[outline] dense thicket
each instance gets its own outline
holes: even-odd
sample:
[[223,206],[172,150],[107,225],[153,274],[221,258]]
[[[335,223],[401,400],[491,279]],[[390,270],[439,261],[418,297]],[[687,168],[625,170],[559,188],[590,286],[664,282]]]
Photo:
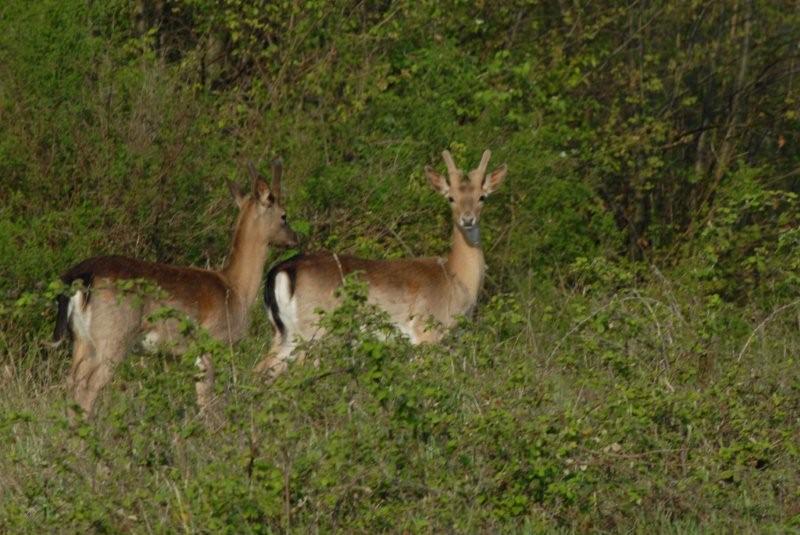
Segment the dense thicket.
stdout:
[[[419,168],[452,143],[468,161],[485,145],[511,164],[518,177],[501,202],[514,207],[500,246],[509,269],[547,269],[602,250],[658,260],[695,255],[699,243],[712,248],[722,275],[751,281],[786,263],[730,273],[741,260],[775,254],[781,236],[745,236],[726,245],[710,235],[757,223],[785,230],[793,225],[798,158],[798,15],[791,2],[586,3],[516,2],[489,3],[455,2],[170,2],[141,0],[134,9],[124,2],[87,6],[12,3],[4,8],[3,69],[4,128],[2,146],[4,258],[21,242],[70,241],[66,253],[52,258],[58,266],[75,258],[79,247],[102,247],[109,231],[117,248],[163,260],[198,259],[221,250],[223,236],[207,237],[186,251],[187,235],[211,214],[189,209],[236,170],[241,158],[283,154],[294,170],[297,208],[317,220],[306,229],[329,245],[349,246],[357,240],[372,253],[398,247],[378,206],[391,197],[395,211],[390,228],[428,220],[441,212],[427,191],[407,191],[406,179],[419,180]],[[17,291],[54,272],[36,248],[26,247],[32,258],[3,267],[5,285]],[[80,239],[63,240],[64,218],[78,218]],[[724,218],[724,208],[744,213],[737,221]],[[80,195],[80,217],[69,201]],[[780,205],[763,214],[760,205]]]
[[[710,526],[738,530],[798,525],[798,337],[800,124],[800,13],[794,0],[651,1],[328,1],[152,0],[92,2],[7,0],[0,5],[0,329],[0,436],[12,446],[0,454],[0,527],[214,531],[226,525],[257,531],[289,529],[494,530],[502,528],[609,530]],[[484,211],[483,229],[489,272],[477,316],[441,348],[410,348],[401,341],[347,340],[353,318],[363,318],[358,298],[319,352],[330,356],[319,370],[299,368],[270,390],[248,375],[270,337],[260,312],[247,342],[217,357],[227,363],[218,387],[229,409],[219,427],[222,443],[193,419],[187,364],[136,357],[125,368],[96,427],[67,430],[59,386],[69,355],[45,345],[54,318],[49,285],[65,267],[90,254],[119,253],[166,262],[219,266],[227,250],[233,211],[222,179],[240,179],[244,161],[284,157],[289,216],[310,250],[322,247],[376,257],[441,254],[448,246],[447,208],[426,184],[421,170],[448,147],[463,167],[474,165],[485,147],[510,166],[509,178]]]

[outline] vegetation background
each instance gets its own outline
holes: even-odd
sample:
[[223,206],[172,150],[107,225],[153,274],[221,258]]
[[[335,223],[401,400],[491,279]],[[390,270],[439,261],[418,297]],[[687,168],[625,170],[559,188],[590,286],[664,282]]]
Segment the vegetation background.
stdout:
[[[800,10],[795,0],[648,1],[426,0],[402,1],[85,0],[5,0],[0,6],[0,526],[3,532],[579,532],[800,532],[800,213]],[[502,190],[488,201],[482,224],[489,272],[475,317],[459,326],[442,346],[413,348],[392,337],[382,342],[352,325],[375,319],[352,287],[345,308],[330,319],[332,334],[317,347],[321,366],[298,366],[269,388],[249,373],[268,346],[270,332],[260,306],[247,339],[233,348],[215,348],[223,413],[213,426],[202,426],[194,406],[191,361],[133,355],[123,364],[92,425],[67,426],[63,385],[70,350],[48,346],[54,320],[53,281],[69,265],[91,254],[120,253],[165,262],[219,267],[226,255],[234,213],[223,178],[243,179],[243,161],[284,156],[289,213],[309,249],[323,248],[375,257],[442,254],[448,246],[448,208],[426,185],[421,168],[449,147],[462,167],[472,167],[487,146],[511,170]]]

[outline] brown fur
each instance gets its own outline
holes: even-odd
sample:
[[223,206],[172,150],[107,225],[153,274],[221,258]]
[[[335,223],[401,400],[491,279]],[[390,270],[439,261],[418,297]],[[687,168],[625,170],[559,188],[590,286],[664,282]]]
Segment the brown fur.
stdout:
[[[285,212],[261,176],[253,171],[253,187],[250,194],[245,195],[233,186],[231,191],[240,209],[228,262],[222,270],[217,271],[147,262],[122,256],[101,256],[88,259],[70,268],[62,278],[68,284],[77,279],[82,279],[86,287],[77,291],[72,299],[59,299],[59,314],[65,314],[74,339],[73,358],[68,384],[75,401],[87,415],[91,415],[97,395],[112,377],[114,368],[125,356],[133,344],[142,339],[148,349],[158,349],[177,354],[185,351],[187,342],[180,331],[180,320],[176,318],[149,320],[150,315],[161,307],[169,307],[189,316],[214,337],[231,344],[243,336],[249,319],[249,311],[257,295],[269,243],[292,246],[297,238],[285,222]],[[197,385],[199,403],[207,405],[213,388],[213,369],[209,356],[205,355],[198,364],[204,376]],[[121,282],[142,280],[157,288],[124,289]],[[274,168],[273,191],[279,191],[280,165]],[[61,332],[57,326],[56,338]]]
[[[308,340],[320,335],[318,310],[332,310],[338,303],[335,292],[345,275],[360,271],[368,286],[368,300],[388,313],[391,320],[413,343],[436,342],[455,323],[457,316],[470,313],[477,300],[485,269],[483,253],[478,243],[474,242],[483,199],[501,183],[506,173],[505,165],[486,177],[486,168],[490,153],[486,151],[479,167],[471,172],[465,181],[462,171],[456,169],[449,152],[442,153],[448,166],[450,183],[430,168],[426,169],[431,185],[450,201],[454,225],[451,251],[446,258],[416,258],[397,260],[370,260],[324,252],[299,257],[280,264],[270,271],[265,297],[276,333],[270,353],[256,366],[256,370],[274,376],[285,370],[298,340]],[[287,295],[286,284],[277,279],[283,273],[290,279],[291,300]],[[430,319],[441,326],[430,328]]]
[[193,267],[182,267],[159,263],[147,262],[123,256],[113,255],[89,258],[74,266],[61,277],[67,285],[84,273],[91,274],[94,280],[102,280],[111,285],[114,281],[130,279],[144,279],[154,282],[173,299],[182,305],[189,314],[201,324],[211,315],[212,311],[224,306],[224,295],[230,290],[230,286],[221,273]]

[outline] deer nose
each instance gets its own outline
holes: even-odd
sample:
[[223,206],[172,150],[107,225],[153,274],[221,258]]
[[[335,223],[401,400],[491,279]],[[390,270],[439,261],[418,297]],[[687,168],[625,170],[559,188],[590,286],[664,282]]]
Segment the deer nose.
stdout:
[[466,214],[466,215],[461,216],[461,225],[464,227],[471,227],[475,225],[476,223],[476,219],[474,215],[470,214]]

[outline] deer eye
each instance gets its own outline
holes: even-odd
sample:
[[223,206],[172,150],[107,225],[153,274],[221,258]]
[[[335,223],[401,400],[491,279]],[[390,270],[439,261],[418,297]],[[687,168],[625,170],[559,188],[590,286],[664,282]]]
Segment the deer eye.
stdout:
[[485,201],[486,197],[485,193],[484,195],[483,193],[481,196],[480,194],[479,201],[481,202]]
[[453,203],[454,202],[454,198],[452,196],[448,196],[447,198],[450,203]]

